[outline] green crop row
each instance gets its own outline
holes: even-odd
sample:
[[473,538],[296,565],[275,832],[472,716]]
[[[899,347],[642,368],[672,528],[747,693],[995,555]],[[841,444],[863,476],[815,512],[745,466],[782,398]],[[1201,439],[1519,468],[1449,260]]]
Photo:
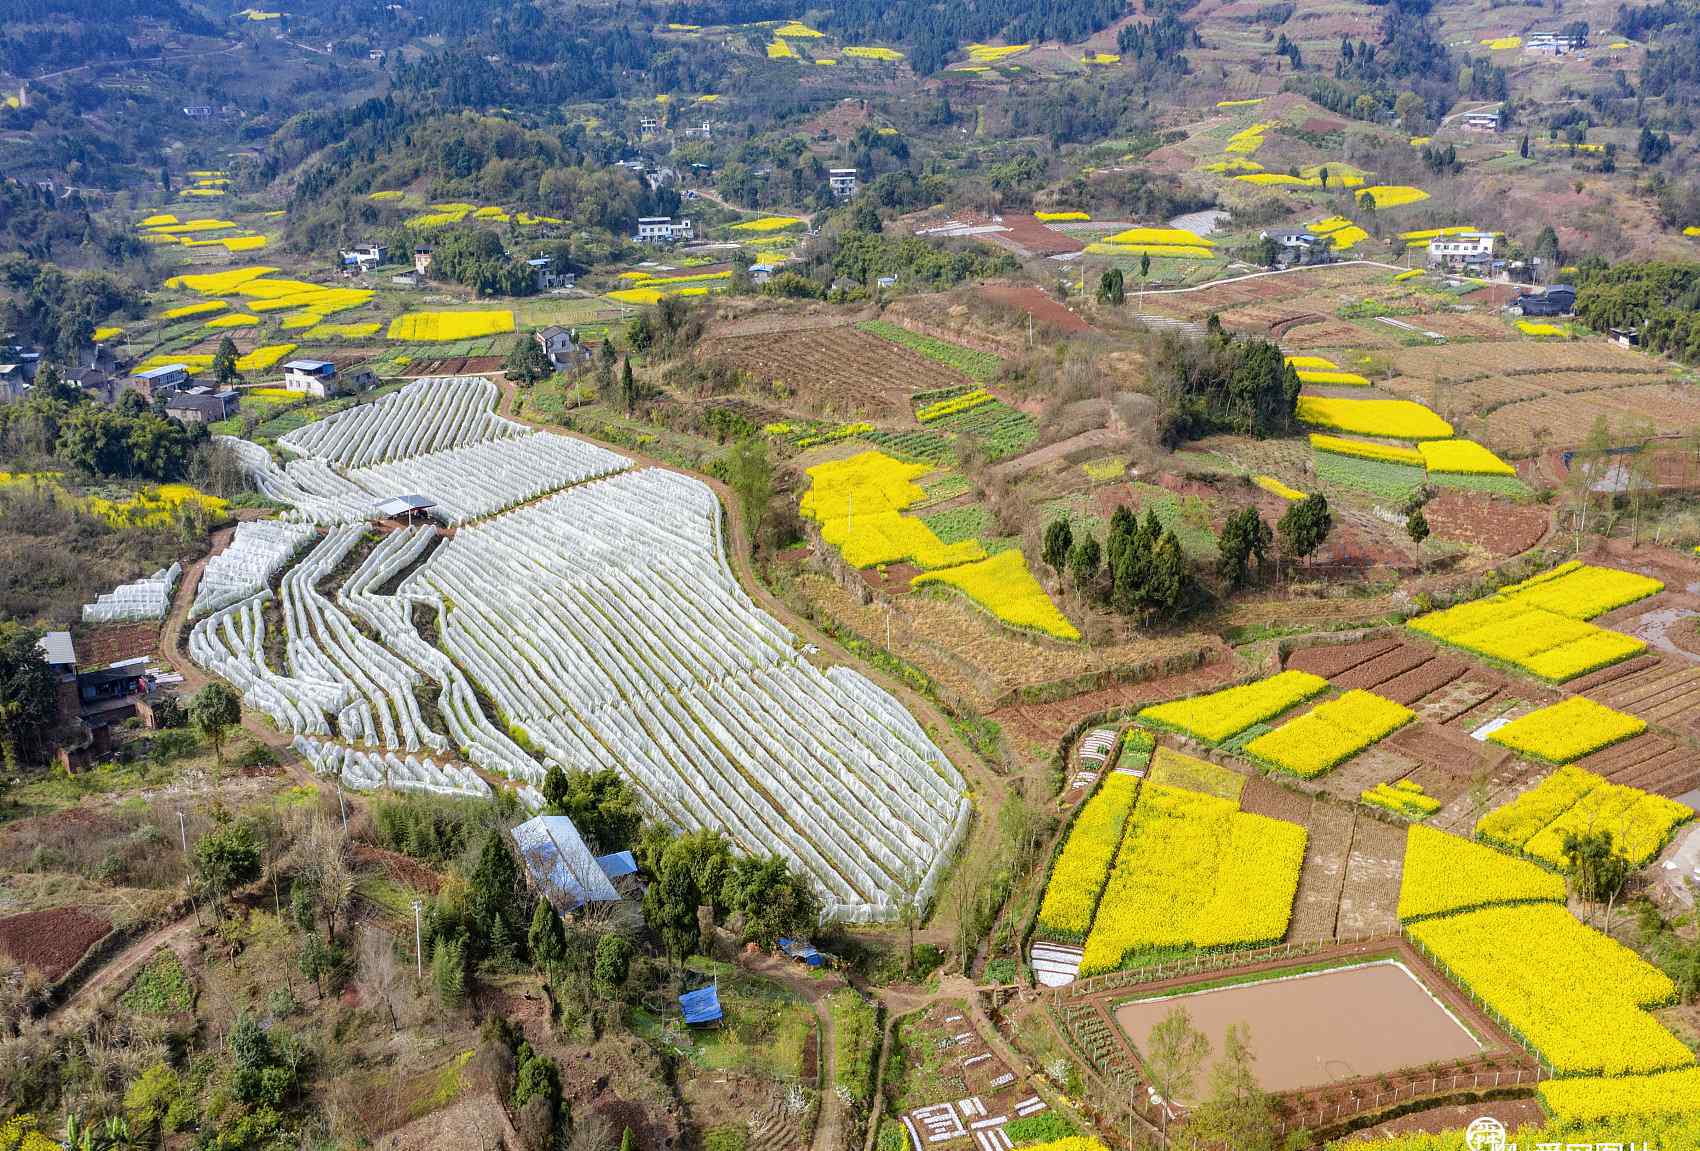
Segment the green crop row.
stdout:
[[1001,360],[997,356],[931,337],[917,334],[888,321],[872,320],[858,324],[859,330],[900,345],[929,359],[961,372],[978,382],[987,382],[995,378],[1001,370]]

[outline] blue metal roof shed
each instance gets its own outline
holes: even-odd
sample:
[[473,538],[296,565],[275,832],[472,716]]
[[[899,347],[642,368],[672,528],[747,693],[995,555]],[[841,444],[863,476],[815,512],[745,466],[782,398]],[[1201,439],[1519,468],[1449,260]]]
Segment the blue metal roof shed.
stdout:
[[722,1021],[724,1014],[718,996],[717,983],[709,986],[684,993],[679,999],[685,1023],[695,1025]]

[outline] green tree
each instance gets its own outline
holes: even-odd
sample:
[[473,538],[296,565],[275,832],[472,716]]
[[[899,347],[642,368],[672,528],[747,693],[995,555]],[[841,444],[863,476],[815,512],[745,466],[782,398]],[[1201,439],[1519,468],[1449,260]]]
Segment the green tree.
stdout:
[[192,858],[197,884],[212,900],[216,913],[229,893],[236,888],[256,880],[261,876],[261,852],[252,826],[245,820],[234,820],[223,809],[216,809],[214,828],[199,837],[194,846]]
[[479,954],[499,958],[510,958],[523,942],[529,925],[520,872],[504,832],[497,828],[490,828],[468,883],[467,910]]
[[566,942],[560,917],[547,899],[539,898],[536,903],[527,938],[530,955],[534,965],[546,971],[562,963],[566,954]]
[[1415,509],[1407,516],[1406,525],[1406,533],[1416,546],[1420,562],[1422,555],[1422,546],[1430,534],[1430,528],[1423,511],[1420,507]]
[[1152,555],[1151,573],[1146,590],[1146,609],[1162,613],[1170,613],[1180,606],[1186,588],[1186,568],[1184,554],[1176,534],[1171,530],[1164,533]]
[[1324,541],[1332,528],[1332,519],[1325,495],[1313,494],[1292,505],[1278,523],[1277,530],[1283,554],[1308,559]]
[[629,1126],[624,1128],[620,1144],[619,1151],[639,1151],[637,1140],[633,1131]]
[[1194,1026],[1185,1007],[1176,1007],[1155,1024],[1146,1042],[1146,1063],[1153,1087],[1167,1101],[1191,1098],[1196,1088],[1196,1078],[1210,1052],[1209,1040]]
[[80,401],[84,398],[79,388],[65,379],[56,364],[47,364],[39,372],[31,390],[31,398],[38,397],[50,401],[69,405]]
[[773,494],[774,484],[773,468],[764,437],[752,434],[739,437],[733,444],[726,458],[726,474],[728,483],[739,501],[752,547],[756,545],[762,520]]
[[582,837],[601,855],[627,849],[636,838],[643,820],[641,803],[630,785],[613,769],[564,771],[552,765],[544,779],[542,790],[549,813],[569,817]]
[[438,937],[434,943],[431,964],[431,979],[440,1003],[446,1009],[456,1009],[465,1001],[467,965],[464,942],[459,938]]
[[57,678],[39,646],[41,633],[13,621],[0,620],[0,751],[7,773],[14,771],[22,760],[37,758],[58,718]]
[[301,951],[298,960],[298,965],[302,975],[313,982],[316,992],[323,996],[323,978],[332,971],[332,958],[330,949],[316,931],[308,931],[304,937]]
[[189,718],[194,730],[214,746],[217,763],[222,767],[222,746],[228,730],[240,722],[241,708],[240,699],[232,689],[223,683],[213,682],[203,687],[192,697],[189,707]]
[[793,871],[781,856],[764,857],[745,856],[734,860],[723,885],[722,898],[727,910],[743,917],[745,940],[769,949],[780,936],[808,933],[819,920],[820,902],[811,884]]
[[1219,537],[1218,575],[1231,590],[1244,586],[1250,576],[1253,559],[1260,573],[1268,551],[1273,541],[1273,533],[1255,508],[1248,506],[1229,514]]
[[631,360],[629,356],[622,361],[619,391],[619,396],[622,407],[628,415],[634,411],[639,397],[638,387],[633,373]]
[[505,366],[506,378],[528,386],[534,385],[553,374],[553,366],[534,332],[527,331],[514,343],[508,355]]
[[697,910],[701,900],[691,869],[683,858],[664,856],[661,869],[645,891],[643,904],[646,923],[657,933],[670,960],[678,967],[695,951],[699,938]]
[[623,994],[628,979],[633,950],[631,943],[622,936],[614,932],[607,932],[598,939],[595,947],[593,974],[596,989],[604,995],[618,998]]
[[1068,561],[1069,570],[1077,587],[1084,590],[1095,580],[1101,565],[1102,558],[1100,545],[1095,537],[1089,534],[1083,534],[1070,551]]
[[215,381],[221,387],[231,386],[240,381],[242,377],[238,368],[238,351],[232,337],[227,334],[222,338],[213,357],[212,370]]
[[1043,540],[1042,557],[1047,566],[1060,575],[1066,565],[1073,542],[1073,532],[1066,515],[1054,518],[1046,528]]
[[1250,1047],[1250,1030],[1245,1023],[1230,1025],[1225,1035],[1221,1054],[1211,1069],[1209,1092],[1204,1102],[1191,1113],[1183,1130],[1187,1147],[1199,1150],[1230,1147],[1238,1151],[1273,1151],[1276,1146],[1274,1108],[1269,1097],[1259,1086],[1255,1073],[1255,1057]]
[[1096,296],[1098,303],[1120,307],[1125,301],[1125,289],[1124,274],[1119,267],[1112,267],[1101,274]]

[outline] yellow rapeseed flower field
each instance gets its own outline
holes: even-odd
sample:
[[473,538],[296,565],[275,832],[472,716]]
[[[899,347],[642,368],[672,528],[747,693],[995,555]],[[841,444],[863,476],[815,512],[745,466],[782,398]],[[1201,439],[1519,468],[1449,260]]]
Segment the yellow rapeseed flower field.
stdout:
[[731,225],[731,231],[769,232],[791,228],[807,223],[803,218],[773,215],[769,215]]
[[1617,852],[1636,866],[1642,866],[1662,849],[1674,830],[1695,816],[1692,809],[1671,799],[1607,781],[1573,764],[1557,768],[1551,775],[1510,802],[1484,815],[1475,826],[1478,837],[1509,850],[1517,850],[1559,869],[1568,865],[1562,850],[1565,833],[1611,831]]
[[797,53],[784,38],[775,37],[766,47],[766,56],[770,59],[797,59]]
[[1570,696],[1555,704],[1532,711],[1495,730],[1488,739],[1521,754],[1556,764],[1568,763],[1615,743],[1640,734],[1646,730],[1646,721],[1598,703],[1583,696]]
[[1494,848],[1421,825],[1413,825],[1408,832],[1398,907],[1399,921],[1406,923],[1434,916],[1498,904],[1537,902],[1565,903],[1566,889],[1563,878],[1533,863],[1507,855]]
[[1558,684],[1641,653],[1646,647],[1645,642],[1527,603],[1496,595],[1410,619],[1406,626],[1443,642],[1516,667]]
[[1328,688],[1328,680],[1302,671],[1287,670],[1260,681],[1148,707],[1139,712],[1141,719],[1154,726],[1172,728],[1211,743],[1219,743],[1255,724],[1272,718]]
[[1612,939],[1583,925],[1561,905],[1537,903],[1484,909],[1420,921],[1407,927],[1407,933],[1454,977],[1502,1016],[1516,1033],[1559,1075],[1614,1075],[1647,1074],[1694,1065],[1696,1055],[1645,1010],[1670,1001],[1676,992],[1670,978]]
[[[1612,1127],[1595,1137],[1589,1132],[1570,1132],[1569,1145],[1604,1145],[1624,1128],[1624,1119],[1633,1117],[1636,1136],[1646,1140],[1645,1147],[1700,1147],[1700,1116],[1696,1116],[1696,1100],[1700,1100],[1700,1067],[1689,1067],[1653,1075],[1620,1077],[1575,1077],[1546,1080],[1537,1089],[1548,1111],[1561,1120],[1576,1123],[1614,1120]],[[1648,1120],[1652,1116],[1684,1116],[1686,1130],[1664,1138],[1660,1125]],[[1583,1137],[1592,1140],[1589,1144],[1577,1143]]]
[[1025,43],[1013,45],[1005,45],[969,44],[968,54],[971,61],[980,64],[996,63],[1026,51],[1030,48],[1030,44]]
[[1414,820],[1427,818],[1439,812],[1444,807],[1440,801],[1426,794],[1421,785],[1411,780],[1402,780],[1392,783],[1383,782],[1359,793],[1360,801]]
[[317,324],[304,333],[307,339],[364,339],[376,335],[382,325],[376,321],[365,323],[339,324]]
[[1356,189],[1354,194],[1359,198],[1369,197],[1378,211],[1409,205],[1429,198],[1429,194],[1424,190],[1410,186],[1392,185],[1380,185]]
[[1086,943],[1081,973],[1087,975],[1120,967],[1130,956],[1155,949],[1249,947],[1283,938],[1289,921],[1307,837],[1304,827],[1239,811],[1235,800],[1148,782],[1142,787]]
[[114,326],[96,327],[91,336],[92,341],[96,343],[102,343],[113,339],[123,334],[123,328]]
[[213,273],[186,274],[173,277],[165,281],[165,287],[183,289],[205,295],[222,295],[235,292],[238,287],[277,271],[276,267],[262,266],[250,266]]
[[1079,812],[1053,868],[1037,920],[1048,933],[1073,941],[1084,939],[1120,843],[1140,780],[1127,773],[1111,773]]
[[1577,619],[1587,620],[1658,593],[1666,586],[1658,579],[1632,572],[1569,561],[1523,581],[1501,587],[1495,595]]
[[1107,238],[1104,243],[1130,245],[1135,244],[1164,246],[1213,247],[1215,242],[1188,229],[1169,227],[1134,227],[1126,229]]
[[868,59],[886,62],[894,62],[904,59],[904,54],[891,48],[879,46],[848,46],[843,49],[844,55],[854,58]]
[[1483,446],[1473,441],[1455,439],[1422,442],[1418,446],[1428,472],[1446,474],[1516,476],[1516,469]]
[[1260,488],[1289,501],[1298,501],[1306,498],[1306,493],[1288,486],[1274,476],[1259,474],[1252,477],[1253,483]]
[[283,343],[272,345],[263,345],[237,359],[237,369],[243,373],[267,371],[296,350],[297,345],[293,343]]
[[1349,433],[1412,440],[1451,438],[1453,427],[1429,408],[1410,400],[1382,399],[1363,400],[1327,397],[1300,396],[1296,414],[1301,422]]
[[1029,570],[1020,549],[1010,549],[982,560],[922,573],[912,580],[912,586],[939,584],[953,587],[1006,624],[1066,640],[1080,640],[1079,631],[1056,606]]
[[1354,689],[1246,743],[1245,750],[1251,757],[1310,779],[1336,766],[1415,719],[1415,713],[1401,705],[1367,691]]
[[1371,382],[1361,374],[1342,370],[1314,369],[1298,369],[1297,374],[1302,383],[1326,386],[1368,387]]
[[791,20],[774,31],[775,36],[794,38],[821,38],[824,34],[796,20]]
[[1077,210],[1054,210],[1052,211],[1038,211],[1034,213],[1036,219],[1046,222],[1088,222],[1091,218],[1089,213]]
[[258,325],[259,317],[244,313],[231,312],[214,318],[206,322],[203,326],[209,329],[223,329]]
[[428,341],[452,341],[513,332],[515,328],[513,313],[508,310],[462,310],[458,311],[426,311],[405,313],[394,318],[388,327],[387,338],[395,340]]
[[178,223],[152,227],[149,231],[163,235],[175,235],[192,234],[210,231],[237,229],[238,225],[233,221],[210,218],[198,218]]
[[1354,440],[1313,432],[1309,438],[1313,450],[1379,461],[1421,467],[1425,464],[1423,456],[1415,450],[1369,441]]

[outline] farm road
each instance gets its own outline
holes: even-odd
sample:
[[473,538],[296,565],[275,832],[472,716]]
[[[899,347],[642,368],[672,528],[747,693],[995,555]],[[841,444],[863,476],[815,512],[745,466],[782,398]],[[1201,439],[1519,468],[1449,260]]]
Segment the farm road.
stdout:
[[810,1005],[816,1016],[820,1032],[818,1058],[822,1087],[820,1112],[815,1125],[811,1151],[851,1151],[845,1147],[843,1106],[834,1089],[837,1073],[835,1028],[827,1001],[829,994],[847,985],[841,977],[814,978],[792,961],[765,954],[740,957],[740,966],[776,980]]

